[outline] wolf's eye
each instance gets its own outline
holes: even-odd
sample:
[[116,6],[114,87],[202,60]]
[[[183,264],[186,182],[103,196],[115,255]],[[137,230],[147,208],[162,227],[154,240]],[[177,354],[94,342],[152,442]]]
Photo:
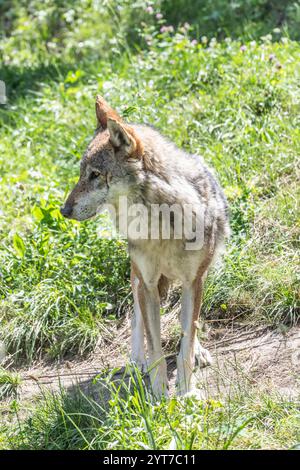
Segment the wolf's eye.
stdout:
[[89,179],[92,180],[93,180],[99,177],[100,176],[100,172],[98,171],[92,171],[89,176]]

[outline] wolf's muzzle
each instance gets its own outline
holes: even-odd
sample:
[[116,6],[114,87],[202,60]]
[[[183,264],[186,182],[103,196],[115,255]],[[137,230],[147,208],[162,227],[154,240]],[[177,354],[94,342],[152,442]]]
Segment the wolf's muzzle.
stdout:
[[60,208],[60,211],[63,216],[67,218],[69,218],[71,216],[72,210],[73,209],[71,205],[67,204],[66,204]]

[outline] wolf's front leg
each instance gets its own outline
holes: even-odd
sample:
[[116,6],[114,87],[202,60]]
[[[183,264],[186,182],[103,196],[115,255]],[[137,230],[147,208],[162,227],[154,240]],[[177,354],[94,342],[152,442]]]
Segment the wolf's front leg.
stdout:
[[203,278],[195,280],[191,285],[183,286],[182,297],[181,324],[182,330],[182,335],[180,351],[177,360],[177,387],[179,395],[185,395],[191,392],[195,393],[197,392],[194,373],[193,375],[195,364],[195,355],[199,356],[197,358],[200,363],[199,365],[203,367],[211,362],[210,354],[205,349],[201,347],[196,335],[197,335],[197,324],[199,316],[202,299],[203,285]]
[[131,335],[131,361],[136,364],[139,369],[144,372],[147,368],[146,358],[145,354],[144,337],[144,324],[142,315],[139,303],[138,292],[139,280],[132,269],[131,276],[131,283],[134,301],[134,308],[132,316],[131,327],[132,328]]
[[164,359],[161,343],[160,320],[160,300],[157,286],[149,285],[148,287],[141,279],[138,288],[138,297],[146,333],[149,359],[149,370],[152,388],[155,396],[168,395],[167,367],[165,357]]

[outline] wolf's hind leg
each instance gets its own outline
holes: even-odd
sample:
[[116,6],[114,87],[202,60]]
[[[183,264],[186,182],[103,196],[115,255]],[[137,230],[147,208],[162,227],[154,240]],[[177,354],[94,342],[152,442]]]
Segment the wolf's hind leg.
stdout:
[[136,364],[139,369],[144,372],[147,368],[146,358],[145,354],[144,335],[144,324],[142,315],[139,303],[138,291],[139,280],[132,269],[131,276],[131,282],[134,301],[134,305],[131,322],[131,361]]

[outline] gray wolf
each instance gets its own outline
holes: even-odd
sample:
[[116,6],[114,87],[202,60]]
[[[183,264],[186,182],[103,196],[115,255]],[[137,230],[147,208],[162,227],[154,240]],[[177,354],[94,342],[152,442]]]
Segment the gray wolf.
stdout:
[[[169,281],[178,280],[182,283],[182,306],[180,318],[182,333],[180,349],[177,359],[177,390],[179,395],[186,395],[196,390],[194,370],[196,361],[203,367],[211,363],[210,354],[200,344],[197,337],[198,320],[202,301],[204,283],[208,270],[229,233],[228,210],[226,200],[216,179],[201,158],[181,150],[150,126],[125,123],[115,110],[111,108],[103,98],[98,96],[96,100],[97,129],[81,161],[79,180],[61,209],[63,216],[81,221],[94,217],[103,204],[110,204],[118,215],[116,224],[120,222],[120,197],[126,197],[130,204],[141,204],[145,207],[160,205],[183,207],[188,205],[193,207],[193,225],[197,219],[197,208],[202,215],[201,220],[202,239],[200,248],[186,250],[187,238],[184,233],[180,239],[174,236],[174,218],[170,217],[171,233],[168,239],[162,237],[162,218],[159,213],[159,234],[157,238],[145,237],[139,238],[128,235],[128,248],[131,261],[131,280],[134,302],[134,310],[132,320],[132,347],[131,360],[139,366],[149,370],[154,394],[158,396],[168,393],[167,370],[161,344],[160,321],[160,300],[163,291]],[[146,334],[148,359],[145,352],[144,334]]]

